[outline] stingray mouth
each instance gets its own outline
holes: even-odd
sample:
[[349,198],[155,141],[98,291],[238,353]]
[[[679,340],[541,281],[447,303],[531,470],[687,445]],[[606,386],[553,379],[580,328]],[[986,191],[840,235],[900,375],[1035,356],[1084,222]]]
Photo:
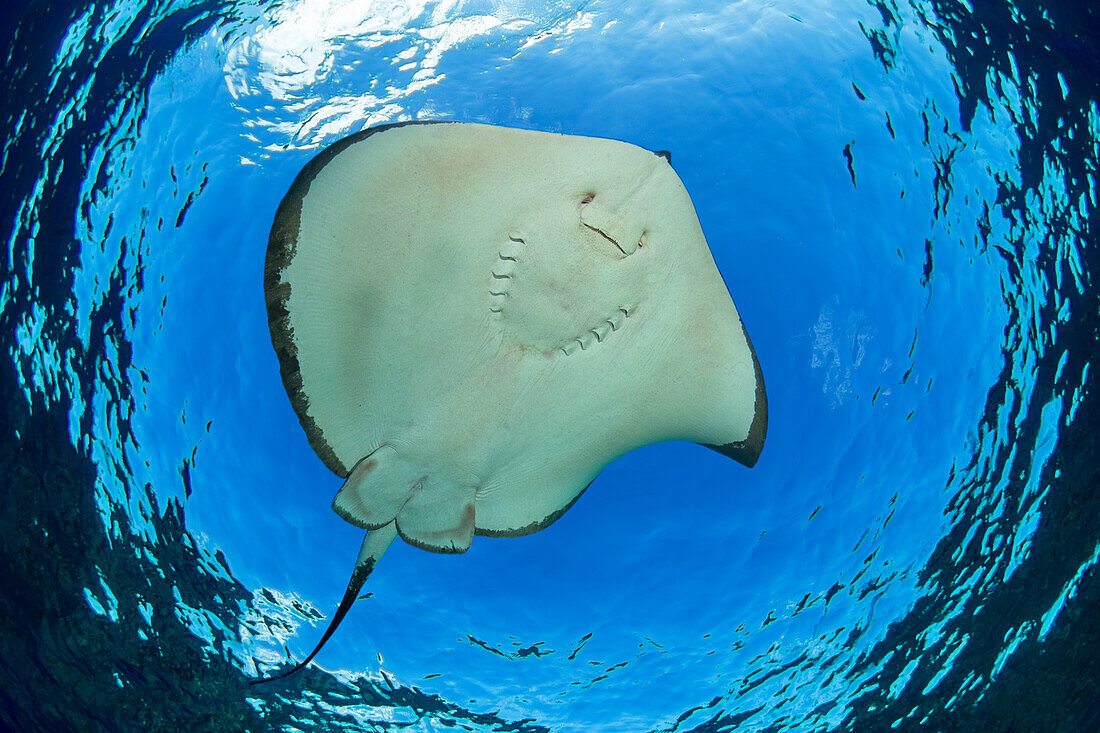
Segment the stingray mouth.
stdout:
[[623,258],[630,256],[649,243],[646,229],[638,223],[640,219],[624,217],[620,206],[611,205],[593,192],[588,192],[580,199],[579,216],[582,226],[599,235],[609,243],[615,247],[617,253]]
[[584,222],[585,227],[601,236],[614,246],[624,257],[630,255],[640,247],[644,246],[647,241],[647,236],[645,232],[642,233],[637,243],[632,247],[622,244],[609,234],[595,226]]
[[616,252],[626,258],[648,244],[648,235],[645,229],[637,227],[637,223],[628,223],[618,207],[609,206],[592,192],[588,192],[581,200],[580,216],[582,225],[587,229],[597,233],[615,247]]

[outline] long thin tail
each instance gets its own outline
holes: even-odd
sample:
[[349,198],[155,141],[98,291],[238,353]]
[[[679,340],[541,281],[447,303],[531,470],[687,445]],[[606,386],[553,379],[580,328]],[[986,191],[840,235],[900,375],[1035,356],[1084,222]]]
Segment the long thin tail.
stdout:
[[346,592],[321,639],[311,653],[302,661],[287,671],[268,677],[250,681],[251,685],[284,678],[304,668],[319,652],[338,627],[358,596],[359,592],[379,560],[397,536],[396,523],[392,522],[380,528],[367,532],[358,555]]

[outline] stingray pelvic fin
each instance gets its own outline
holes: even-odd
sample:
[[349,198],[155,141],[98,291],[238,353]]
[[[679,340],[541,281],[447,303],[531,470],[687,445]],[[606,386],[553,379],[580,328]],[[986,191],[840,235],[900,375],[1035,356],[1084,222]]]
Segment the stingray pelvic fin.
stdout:
[[288,670],[265,678],[250,681],[251,685],[284,678],[304,668],[319,652],[336,630],[356,599],[362,587],[378,562],[397,536],[396,525],[394,521],[376,530],[368,531],[361,546],[347,590],[320,641],[305,659]]

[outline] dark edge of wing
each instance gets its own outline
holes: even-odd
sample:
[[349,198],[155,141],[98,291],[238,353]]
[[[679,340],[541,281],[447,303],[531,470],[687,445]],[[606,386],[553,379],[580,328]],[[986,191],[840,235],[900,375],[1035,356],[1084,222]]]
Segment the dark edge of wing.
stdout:
[[754,415],[746,440],[733,442],[723,445],[704,444],[704,446],[722,454],[750,468],[755,465],[763,449],[766,437],[768,424],[768,407],[763,374],[753,345],[742,322],[742,331],[753,360],[756,382]]
[[588,483],[573,499],[560,509],[553,512],[543,519],[520,528],[501,530],[489,530],[475,527],[474,535],[487,537],[508,538],[519,537],[535,533],[549,527],[568,511],[583,495],[595,480]]
[[293,336],[287,304],[290,294],[290,284],[282,280],[281,274],[295,256],[303,201],[314,179],[334,157],[352,145],[380,132],[409,125],[446,123],[446,121],[407,121],[378,126],[350,135],[328,146],[307,163],[299,173],[277,209],[269,236],[264,273],[264,286],[271,340],[279,361],[282,382],[311,446],[325,465],[340,477],[346,477],[349,471],[337,457],[310,413],[308,397],[304,393],[296,345]]

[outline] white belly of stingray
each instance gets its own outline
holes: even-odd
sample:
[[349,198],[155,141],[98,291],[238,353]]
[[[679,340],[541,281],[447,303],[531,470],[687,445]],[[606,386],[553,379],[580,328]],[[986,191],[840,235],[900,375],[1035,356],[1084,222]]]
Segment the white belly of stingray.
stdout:
[[402,125],[350,138],[331,147],[304,170],[279,209],[269,247],[266,284],[273,337],[288,393],[318,456],[347,481],[332,505],[344,519],[370,530],[392,522],[410,544],[441,552],[463,552],[475,533],[511,536],[537,531],[558,518],[607,464],[634,448],[670,439],[705,443],[752,465],[763,443],[767,403],[756,357],[704,239],[689,196],[665,158],[626,143],[468,124]]

